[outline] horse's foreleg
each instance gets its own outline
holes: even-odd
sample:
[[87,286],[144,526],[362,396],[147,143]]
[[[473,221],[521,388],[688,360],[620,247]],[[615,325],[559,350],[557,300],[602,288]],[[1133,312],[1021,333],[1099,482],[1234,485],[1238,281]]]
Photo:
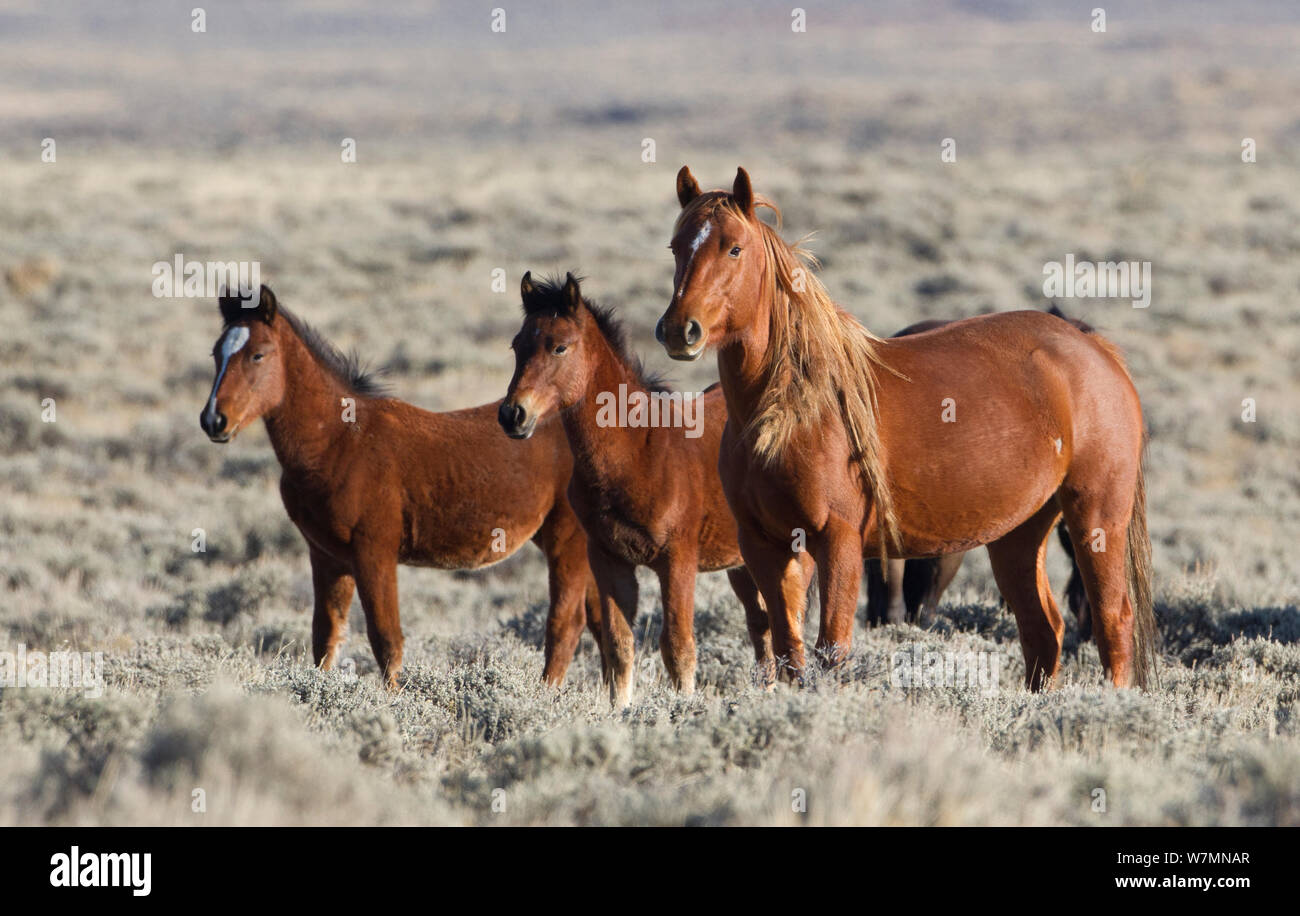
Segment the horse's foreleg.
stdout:
[[694,598],[697,561],[693,554],[673,555],[668,563],[657,571],[659,575],[664,612],[660,642],[661,656],[674,687],[684,694],[693,694],[695,685],[696,649],[693,631]]
[[[818,655],[824,665],[835,666],[847,659],[851,648],[852,630],[861,581],[863,544],[860,537],[852,525],[831,523],[827,528],[818,544],[817,559],[821,605],[820,627],[816,647]],[[890,618],[893,623],[893,589],[901,583],[903,562],[889,561],[891,599]]]
[[350,607],[355,588],[354,579],[346,566],[313,546],[309,546],[314,596],[314,609],[312,629],[313,662],[323,670],[331,670],[335,664],[340,646],[345,637]]
[[603,653],[608,666],[608,679],[611,703],[615,710],[626,708],[631,703],[634,683],[634,639],[632,627],[637,610],[639,591],[634,566],[620,559],[614,558],[589,541],[588,546],[589,561],[600,592]]
[[746,568],[742,567],[728,570],[727,574],[733,591],[744,608],[748,632],[755,656],[759,681],[764,687],[771,687],[775,680],[775,666],[769,617],[756,584]]
[[585,601],[590,586],[594,590],[587,558],[586,542],[575,519],[570,518],[570,525],[563,531],[554,532],[546,551],[548,564],[550,601],[545,634],[543,682],[557,688],[562,684],[579,642],[587,615]]
[[367,545],[357,547],[354,575],[366,617],[368,637],[385,683],[390,690],[396,689],[403,658],[403,640],[399,616],[396,550]]
[[806,660],[802,635],[803,615],[807,600],[808,587],[815,565],[811,556],[806,550],[795,551],[787,544],[774,544],[747,536],[742,526],[740,534],[740,545],[746,566],[758,587],[768,611],[773,652],[780,676],[795,680],[802,678]]
[[602,613],[599,589],[594,576],[588,568],[583,602],[585,606],[587,627],[597,646],[600,654],[602,677],[602,683],[608,685],[610,677],[608,659],[606,655],[603,636]]

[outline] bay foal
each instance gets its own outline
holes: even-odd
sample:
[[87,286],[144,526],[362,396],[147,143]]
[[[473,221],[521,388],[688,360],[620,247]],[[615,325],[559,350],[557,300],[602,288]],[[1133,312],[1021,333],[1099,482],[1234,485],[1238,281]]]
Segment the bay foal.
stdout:
[[314,591],[313,659],[323,670],[332,668],[343,640],[354,590],[359,592],[374,655],[387,686],[395,688],[403,654],[397,587],[397,564],[472,570],[504,560],[531,538],[544,551],[549,569],[550,593],[543,678],[549,685],[561,684],[585,622],[600,642],[599,603],[587,563],[585,536],[564,495],[573,463],[559,423],[543,424],[529,443],[504,440],[496,426],[497,403],[448,413],[432,413],[386,395],[375,380],[279,303],[266,285],[256,297],[223,296],[218,302],[225,325],[215,346],[216,378],[200,424],[213,442],[226,443],[261,416],[282,469],[280,492],[286,511],[308,543]]
[[511,437],[528,439],[545,419],[559,412],[575,460],[568,498],[587,533],[589,561],[599,589],[612,704],[619,709],[629,704],[633,693],[633,625],[638,604],[637,566],[649,566],[658,577],[665,611],[659,649],[673,685],[687,695],[694,690],[696,659],[693,618],[696,571],[726,570],[733,590],[742,603],[761,678],[770,683],[775,671],[768,622],[753,580],[742,564],[735,523],[724,499],[717,471],[718,451],[726,418],[725,402],[716,386],[695,398],[671,391],[646,373],[627,347],[621,327],[609,311],[587,302],[571,273],[564,282],[535,282],[527,273],[520,284],[525,320],[512,345],[517,366],[499,413],[501,426]]
[[[999,589],[1016,617],[1029,688],[1042,689],[1057,675],[1064,627],[1042,564],[1048,535],[1062,513],[1074,546],[1102,665],[1115,686],[1146,685],[1154,669],[1156,626],[1152,607],[1143,468],[1144,424],[1138,395],[1116,347],[1043,312],[1021,311],[972,317],[922,334],[887,340],[874,336],[833,302],[803,256],[756,216],[756,208],[773,205],[755,195],[747,172],[738,170],[732,189],[703,192],[685,167],[676,180],[681,210],[673,230],[674,292],[656,332],[671,357],[692,360],[714,347],[729,416],[718,465],[728,503],[737,519],[742,552],[769,609],[774,650],[795,677],[806,665],[800,627],[809,577],[816,566],[822,599],[818,651],[833,665],[848,655],[864,553],[910,557],[950,554],[986,544]],[[793,529],[807,531],[808,552],[790,552]]]

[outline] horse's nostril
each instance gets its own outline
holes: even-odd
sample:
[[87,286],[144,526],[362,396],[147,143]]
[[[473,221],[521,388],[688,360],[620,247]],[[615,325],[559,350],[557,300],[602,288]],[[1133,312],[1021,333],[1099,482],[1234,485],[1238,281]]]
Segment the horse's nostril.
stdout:
[[526,413],[522,406],[504,402],[500,405],[498,417],[499,422],[503,429],[509,432],[517,430],[524,421]]
[[684,333],[686,344],[692,346],[699,342],[703,335],[703,330],[701,325],[697,320],[691,319],[687,324]]
[[210,411],[205,409],[200,415],[200,425],[204,432],[211,437],[220,434],[225,430],[227,423],[227,419],[224,414],[217,411]]
[[655,336],[657,341],[662,344],[665,342],[665,335],[663,319],[661,318],[657,323],[655,329]]

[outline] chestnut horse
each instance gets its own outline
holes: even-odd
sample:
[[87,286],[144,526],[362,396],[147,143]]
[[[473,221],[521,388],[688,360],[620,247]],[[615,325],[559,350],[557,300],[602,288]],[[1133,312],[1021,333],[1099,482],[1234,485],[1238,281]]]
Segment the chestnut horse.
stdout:
[[575,461],[568,497],[586,532],[590,565],[599,589],[612,704],[618,709],[629,705],[633,688],[633,624],[638,604],[637,566],[650,567],[659,578],[665,614],[660,643],[662,658],[674,686],[686,695],[694,690],[696,659],[693,623],[696,571],[726,570],[733,590],[743,605],[761,679],[769,684],[775,674],[768,620],[755,585],[742,563],[735,523],[724,498],[717,472],[718,450],[726,417],[725,402],[716,385],[695,398],[671,390],[644,372],[638,359],[629,352],[621,327],[610,311],[586,301],[572,273],[563,281],[534,282],[527,272],[520,284],[525,320],[512,345],[517,366],[499,413],[500,425],[511,438],[529,438],[543,419],[559,412]]
[[[792,247],[756,216],[756,207],[776,207],[755,195],[747,172],[738,169],[732,190],[703,193],[686,167],[676,178],[680,212],[671,239],[676,262],[673,296],[656,332],[671,357],[692,360],[714,347],[728,409],[719,466],[725,494],[738,522],[741,551],[770,611],[773,647],[787,674],[798,678],[806,667],[800,629],[808,580],[816,567],[822,594],[818,654],[831,665],[848,656],[864,553],[907,558],[950,554],[986,544],[999,590],[1016,617],[1029,689],[1043,689],[1058,672],[1064,626],[1045,574],[1043,559],[1050,530],[1063,513],[1091,608],[1094,637],[1104,669],[1115,686],[1146,685],[1154,669],[1156,629],[1152,606],[1143,473],[1144,420],[1134,385],[1115,346],[1040,311],[1021,311],[978,316],[905,338],[876,338],[831,300],[798,246]],[[805,531],[808,551],[791,552],[791,530]]]
[[[937,608],[940,599],[963,562],[965,552],[932,558],[892,559],[886,564],[875,558],[867,558],[864,572],[867,584],[867,621],[869,626],[907,621],[922,624]],[[1072,570],[1066,589],[1067,604],[1076,617],[1081,640],[1090,639],[1091,631],[1086,598],[1065,524],[1057,524],[1058,538],[1071,562]],[[895,333],[892,337],[904,337],[949,325],[952,320],[928,319],[910,325]],[[1085,333],[1095,333],[1095,328],[1080,319],[1069,318],[1054,304],[1047,312],[1070,323]],[[888,577],[882,571],[882,565],[888,565]]]
[[585,622],[600,641],[598,596],[586,561],[586,538],[564,495],[573,462],[559,423],[544,425],[530,443],[506,443],[495,426],[496,403],[449,413],[432,413],[386,395],[379,383],[278,302],[270,289],[262,285],[259,299],[222,296],[218,302],[225,325],[215,346],[216,378],[200,424],[213,442],[225,443],[261,416],[283,472],[280,487],[284,507],[308,543],[314,591],[313,659],[323,670],[332,668],[342,643],[354,590],[359,591],[371,647],[387,685],[395,688],[402,663],[403,641],[398,612],[397,564],[471,570],[500,562],[531,538],[545,553],[551,582],[543,680],[555,686],[562,682]]

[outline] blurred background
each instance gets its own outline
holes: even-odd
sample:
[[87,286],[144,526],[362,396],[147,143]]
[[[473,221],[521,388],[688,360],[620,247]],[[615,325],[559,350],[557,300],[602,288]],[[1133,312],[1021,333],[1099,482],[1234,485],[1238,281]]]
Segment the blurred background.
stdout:
[[[1013,2],[820,3],[807,7],[803,33],[786,4],[667,3],[612,10],[597,2],[505,5],[503,31],[489,4],[300,2],[209,4],[198,33],[191,3],[8,3],[0,18],[0,250],[6,275],[3,405],[12,481],[37,504],[52,497],[49,458],[23,451],[24,437],[57,434],[30,424],[33,397],[59,396],[59,434],[73,451],[112,439],[154,447],[192,506],[226,502],[203,476],[235,461],[262,469],[239,483],[273,491],[275,473],[255,431],[226,451],[201,439],[192,419],[211,379],[208,349],[219,325],[211,302],[151,297],[152,263],[173,258],[257,260],[279,297],[341,345],[391,368],[398,395],[440,410],[500,398],[508,380],[518,278],[524,270],[586,273],[589,294],[618,307],[646,361],[686,387],[703,387],[717,372],[710,359],[688,367],[666,361],[650,332],[670,293],[674,171],[688,162],[706,188],[728,184],[741,163],[784,211],[787,238],[810,234],[832,295],[882,335],[922,318],[1044,306],[1042,266],[1053,259],[1151,261],[1154,299],[1146,311],[1117,299],[1067,299],[1059,305],[1105,330],[1127,350],[1152,428],[1152,521],[1162,573],[1212,567],[1249,601],[1278,601],[1297,592],[1291,546],[1300,532],[1300,480],[1296,473],[1300,208],[1295,200],[1299,11],[1292,3],[1109,5],[1103,34],[1080,4]],[[122,467],[120,484],[152,491],[151,482]],[[1256,399],[1257,422],[1242,423],[1242,399]],[[1257,162],[1242,162],[1242,138],[1255,140]],[[940,161],[943,139],[955,140],[956,162]],[[45,137],[56,141],[56,163],[40,159]],[[343,139],[355,140],[356,163],[342,162]],[[499,267],[507,291],[490,288]]]

